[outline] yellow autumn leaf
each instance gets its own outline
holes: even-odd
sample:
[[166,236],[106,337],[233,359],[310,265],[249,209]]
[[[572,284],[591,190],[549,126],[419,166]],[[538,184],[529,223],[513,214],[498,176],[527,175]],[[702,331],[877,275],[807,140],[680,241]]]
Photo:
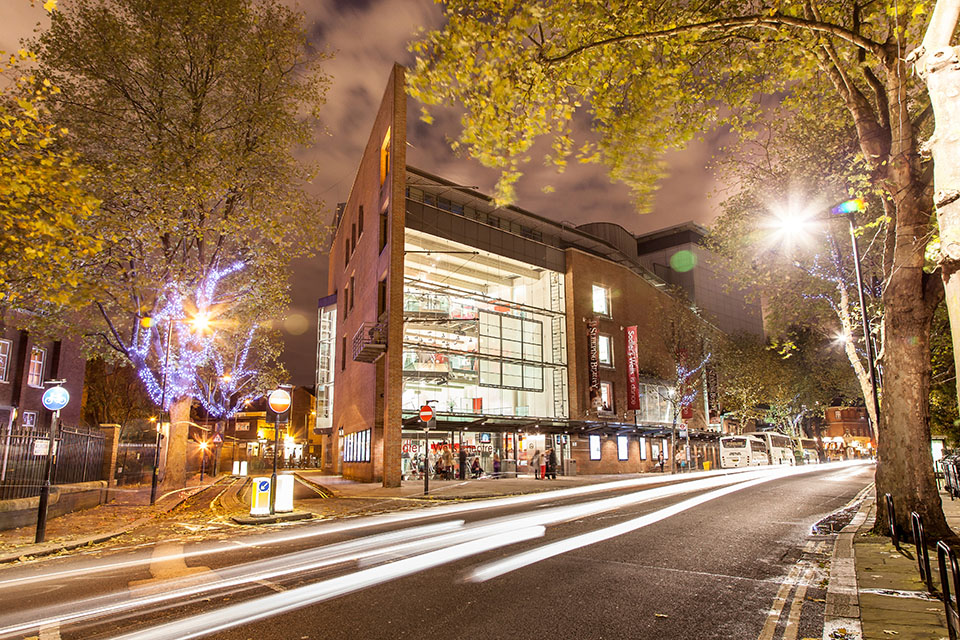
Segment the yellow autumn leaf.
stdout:
[[52,13],[57,7],[57,0],[46,0],[43,5],[43,7],[48,13]]

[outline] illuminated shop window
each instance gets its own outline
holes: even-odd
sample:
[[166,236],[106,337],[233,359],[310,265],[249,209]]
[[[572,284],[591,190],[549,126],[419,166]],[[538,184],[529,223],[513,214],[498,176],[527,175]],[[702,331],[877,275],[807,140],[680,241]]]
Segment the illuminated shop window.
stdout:
[[589,446],[590,460],[601,460],[601,443],[599,435],[589,435]]
[[366,430],[348,434],[344,437],[343,450],[343,462],[370,462],[370,446],[371,430]]
[[617,437],[618,459],[622,461],[628,460],[629,456],[628,451],[628,436],[622,435]]

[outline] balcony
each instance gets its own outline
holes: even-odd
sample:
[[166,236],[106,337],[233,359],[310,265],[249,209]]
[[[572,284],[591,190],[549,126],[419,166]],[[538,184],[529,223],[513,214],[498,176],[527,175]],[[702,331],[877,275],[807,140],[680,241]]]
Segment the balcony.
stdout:
[[385,352],[387,345],[387,327],[386,322],[366,322],[361,324],[353,339],[353,361],[373,363]]

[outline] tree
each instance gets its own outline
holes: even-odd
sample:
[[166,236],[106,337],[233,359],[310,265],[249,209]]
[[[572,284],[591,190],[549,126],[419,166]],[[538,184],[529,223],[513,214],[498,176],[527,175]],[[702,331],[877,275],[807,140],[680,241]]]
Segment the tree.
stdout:
[[156,407],[144,390],[135,370],[127,363],[96,358],[88,362],[84,379],[83,414],[85,422],[89,425],[95,427],[102,424],[119,424],[121,428],[120,439],[135,421],[156,417]]
[[934,433],[947,436],[954,446],[960,446],[960,421],[956,400],[956,372],[952,342],[946,304],[941,304],[935,313],[931,335],[931,355],[933,378],[930,397],[931,413],[931,428]]
[[[49,303],[62,305],[77,304],[82,298],[80,273],[82,268],[102,247],[97,234],[86,229],[85,224],[97,211],[99,201],[85,189],[85,179],[89,171],[63,142],[67,130],[55,123],[47,104],[58,95],[59,89],[47,80],[40,81],[27,67],[36,59],[33,53],[22,48],[13,54],[0,53],[0,74],[6,76],[0,96],[0,202],[0,307],[12,308]],[[44,4],[52,12],[55,2]]]
[[[310,144],[328,80],[318,66],[325,56],[307,47],[302,18],[273,0],[223,0],[213,4],[186,0],[80,0],[62,3],[49,28],[35,43],[42,76],[63,90],[52,109],[56,120],[69,128],[68,141],[91,170],[89,185],[102,204],[89,225],[103,233],[103,249],[85,274],[103,284],[94,301],[90,333],[99,348],[117,352],[134,364],[154,401],[163,400],[171,415],[165,485],[183,487],[190,404],[198,372],[209,363],[212,335],[192,331],[180,321],[193,318],[210,284],[217,286],[222,308],[239,308],[253,300],[262,314],[236,313],[235,321],[263,324],[263,316],[280,311],[287,300],[287,264],[320,242],[320,224],[305,224],[320,208],[301,189],[310,174],[294,157],[295,147]],[[253,323],[234,331],[244,336]],[[188,307],[171,307],[175,299]],[[172,365],[166,354],[177,352]]]
[[[891,225],[884,250],[892,265],[883,284],[884,380],[885,401],[879,425],[878,493],[892,493],[904,531],[911,511],[920,512],[934,536],[952,536],[942,513],[929,447],[929,333],[933,312],[944,292],[938,273],[926,271],[925,250],[931,236],[930,170],[920,157],[919,139],[933,124],[929,102],[904,61],[909,42],[918,42],[926,5],[905,0],[891,7],[883,3],[784,1],[628,3],[612,8],[608,2],[590,1],[575,3],[450,0],[444,7],[448,23],[413,46],[418,58],[410,93],[428,104],[462,104],[466,109],[457,146],[502,172],[499,195],[508,198],[536,139],[547,136],[552,144],[548,160],[562,168],[569,159],[606,162],[614,178],[632,185],[640,210],[650,205],[646,197],[663,171],[662,153],[721,123],[748,137],[763,118],[791,117],[796,113],[815,113],[822,106],[840,104],[883,210]],[[579,146],[574,143],[575,115],[583,112],[598,139]],[[877,527],[886,525],[881,512]]]

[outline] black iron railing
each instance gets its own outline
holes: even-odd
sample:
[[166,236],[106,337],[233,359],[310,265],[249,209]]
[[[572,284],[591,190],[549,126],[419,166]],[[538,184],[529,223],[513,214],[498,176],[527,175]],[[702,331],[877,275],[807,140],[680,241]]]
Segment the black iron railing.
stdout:
[[[51,451],[49,434],[45,431],[26,429],[8,432],[0,436],[0,499],[24,498],[39,495],[41,487],[44,483],[47,457]],[[103,462],[104,437],[100,431],[89,431],[72,427],[60,427],[53,450],[56,454],[53,475],[54,485],[99,480],[103,480]]]

